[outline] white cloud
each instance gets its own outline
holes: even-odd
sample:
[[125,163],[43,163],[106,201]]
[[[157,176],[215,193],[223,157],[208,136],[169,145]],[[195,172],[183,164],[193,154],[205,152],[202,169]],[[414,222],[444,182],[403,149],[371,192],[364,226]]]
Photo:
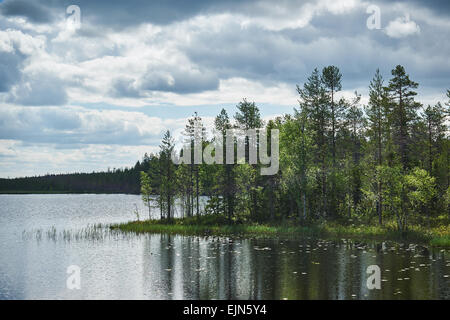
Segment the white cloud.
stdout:
[[400,17],[392,21],[390,21],[385,30],[385,32],[389,37],[396,38],[401,38],[420,33],[420,27],[414,21],[410,20],[409,15],[404,16],[406,17]]
[[253,10],[256,11],[256,15],[244,15],[240,17],[241,21],[241,26],[245,28],[252,25],[258,26],[271,31],[278,31],[286,29],[292,29],[303,28],[310,24],[310,23],[315,16],[319,16],[325,13],[330,13],[336,15],[348,13],[357,8],[362,8],[362,2],[358,0],[322,0],[314,2],[302,4],[298,2],[276,4],[271,1],[267,2],[258,2]]
[[21,53],[25,55],[31,55],[46,49],[45,48],[45,44],[46,38],[42,35],[33,36],[29,34],[23,32],[19,30],[11,29],[5,30],[0,30],[0,51],[13,52],[16,50]]
[[[49,173],[65,173],[94,171],[104,171],[108,168],[121,168],[125,166],[132,167],[138,159],[141,159],[144,153],[154,153],[158,152],[158,147],[145,145],[128,146],[89,144],[77,149],[62,149],[53,144],[43,144],[35,145],[16,142],[11,142],[11,140],[0,140],[0,157],[2,165],[2,169],[0,173],[0,177],[4,178],[18,176],[43,175]],[[2,152],[7,148],[7,153]]]
[[12,157],[17,155],[17,153],[14,148],[14,147],[20,143],[16,140],[0,139],[0,155],[4,157]]

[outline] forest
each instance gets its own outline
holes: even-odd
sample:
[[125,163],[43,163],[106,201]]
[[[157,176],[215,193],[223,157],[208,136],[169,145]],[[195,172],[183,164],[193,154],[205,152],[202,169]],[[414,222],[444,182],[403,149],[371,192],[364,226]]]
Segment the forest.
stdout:
[[[143,162],[150,164],[149,170],[141,172],[141,192],[148,209],[159,207],[161,218],[172,219],[175,199],[181,199],[183,217],[193,217],[207,214],[224,217],[228,223],[260,223],[270,221],[293,221],[301,225],[321,221],[335,221],[346,224],[357,221],[369,224],[393,223],[399,231],[407,231],[409,225],[448,225],[450,200],[449,171],[450,166],[448,125],[450,90],[445,93],[449,100],[432,106],[424,106],[416,100],[418,84],[409,77],[403,66],[399,65],[392,69],[390,80],[385,80],[378,69],[369,85],[369,99],[367,105],[361,105],[361,97],[356,91],[353,99],[335,98],[342,89],[342,75],[338,67],[332,66],[314,70],[303,85],[297,87],[299,105],[289,114],[264,122],[255,103],[244,100],[238,103],[235,115],[231,118],[223,108],[214,120],[215,131],[224,134],[228,128],[255,128],[278,129],[280,136],[280,169],[276,175],[259,175],[259,164],[186,164],[174,165],[169,156],[174,150],[174,139],[168,130],[160,144],[160,152],[146,157]],[[184,131],[185,138],[193,143],[198,133],[193,128],[203,120],[195,113],[188,121]],[[201,210],[199,199],[203,194],[209,199],[205,208]],[[246,157],[248,161],[248,141],[246,141]],[[205,127],[200,132],[207,132]]]
[[[450,89],[445,94],[449,100],[432,105],[422,105],[417,98],[418,83],[412,81],[403,66],[397,65],[387,81],[377,69],[369,85],[369,97],[367,105],[361,104],[361,96],[356,91],[352,99],[337,98],[342,88],[342,75],[338,67],[332,66],[314,70],[302,86],[297,85],[298,103],[292,113],[277,117],[266,122],[262,120],[257,104],[244,99],[236,105],[236,114],[230,116],[224,109],[216,116],[213,131],[225,136],[226,129],[236,128],[247,130],[252,128],[279,129],[279,172],[274,175],[260,175],[260,164],[181,164],[175,165],[170,157],[175,147],[174,138],[168,130],[162,140],[159,153],[146,155],[131,168],[109,170],[105,172],[66,174],[0,180],[0,192],[70,192],[141,193],[149,212],[155,207],[159,209],[162,218],[170,220],[173,216],[175,201],[181,202],[182,217],[193,217],[208,214],[222,217],[229,224],[277,221],[292,221],[300,225],[324,221],[335,221],[345,224],[357,221],[368,224],[393,223],[398,230],[407,231],[409,225],[447,225],[450,218],[450,143],[448,129],[450,98]],[[194,143],[198,131],[193,129],[200,124],[204,146],[211,141],[199,115],[195,113],[188,121],[183,133],[185,140]],[[206,196],[208,200],[205,207],[200,205],[200,196]],[[248,160],[248,141],[246,141],[246,160]]]

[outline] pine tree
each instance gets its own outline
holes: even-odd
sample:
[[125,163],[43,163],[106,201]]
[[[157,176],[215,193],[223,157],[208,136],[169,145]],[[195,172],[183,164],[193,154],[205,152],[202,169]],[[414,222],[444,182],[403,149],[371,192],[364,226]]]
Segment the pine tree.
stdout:
[[222,198],[225,202],[226,214],[227,214],[228,222],[231,224],[234,213],[235,191],[236,187],[235,185],[234,168],[234,164],[226,163],[226,131],[232,128],[229,117],[225,109],[222,109],[218,116],[215,119],[215,128],[218,133],[222,135],[223,142],[223,167],[222,165],[219,171],[219,174],[221,178],[218,183],[223,183],[219,187]]
[[331,124],[331,135],[332,145],[331,149],[333,166],[336,167],[336,137],[337,123],[342,112],[341,111],[338,105],[335,104],[335,94],[342,89],[341,81],[342,75],[337,67],[333,66],[327,66],[322,71],[321,81],[323,82],[324,87],[327,91],[330,106]]
[[331,129],[330,135],[331,137],[331,146],[332,168],[331,181],[330,204],[329,211],[332,216],[336,216],[337,204],[337,188],[336,184],[337,174],[337,170],[336,139],[339,123],[344,115],[346,104],[344,103],[335,103],[335,94],[342,89],[341,81],[342,75],[336,66],[329,66],[322,69],[322,73],[321,80],[325,89],[327,92],[328,106],[330,115]]
[[439,150],[442,145],[442,141],[445,137],[446,126],[445,121],[446,116],[445,111],[441,103],[439,101],[435,106],[431,107],[430,104],[424,111],[422,117],[425,123],[427,140],[426,143],[426,149],[428,152],[427,156],[428,160],[428,164],[427,169],[430,175],[431,173],[432,175],[433,163]]
[[[254,102],[249,102],[244,98],[237,106],[238,111],[236,113],[234,118],[235,118],[238,128],[245,132],[250,129],[257,129],[263,127],[263,122],[261,118],[259,109]],[[249,167],[250,170],[255,171],[248,175],[254,179],[253,183],[250,189],[251,207],[251,218],[255,219],[259,216],[258,203],[258,191],[260,190],[258,182],[258,176],[259,175],[255,174],[258,165],[254,164]],[[249,164],[250,156],[250,140],[247,135],[245,138],[245,163]],[[256,145],[254,150],[258,150],[258,141],[253,141]]]
[[254,128],[260,128],[263,126],[263,122],[261,118],[259,109],[254,102],[248,102],[245,98],[236,106],[238,110],[235,115],[235,119],[237,123],[240,128],[246,130]]
[[294,109],[294,118],[287,114],[280,122],[280,152],[281,168],[283,184],[295,198],[298,208],[298,216],[300,220],[306,220],[309,216],[308,211],[309,189],[308,170],[311,165],[311,137],[307,127],[308,121],[306,112],[300,105],[300,109]]
[[351,189],[353,204],[354,209],[358,205],[361,200],[362,194],[361,187],[362,183],[361,178],[361,167],[360,163],[362,155],[362,148],[365,119],[362,111],[360,105],[361,96],[355,91],[355,98],[351,102],[346,114],[346,121],[347,129],[350,133],[350,146],[352,158],[350,169],[350,176],[351,176],[349,185]]
[[409,168],[411,158],[409,150],[410,141],[409,138],[411,125],[417,114],[417,110],[421,105],[413,100],[417,93],[412,90],[418,88],[418,83],[412,81],[406,73],[404,67],[398,64],[392,71],[393,78],[389,81],[388,88],[393,109],[392,108],[392,113],[394,129],[394,138],[399,150],[401,163],[404,171]]
[[[194,207],[196,207],[196,215],[199,216],[200,176],[200,169],[202,161],[202,154],[203,146],[202,144],[206,136],[206,129],[203,124],[200,116],[195,112],[192,118],[188,119],[188,122],[183,133],[185,137],[185,142],[189,147],[191,153],[190,158],[189,171],[190,177],[187,182],[189,187],[188,186],[187,192],[189,200],[188,208],[188,216],[193,216],[194,212]],[[195,199],[196,205],[193,204]],[[196,151],[196,145],[198,149]],[[201,163],[194,163],[199,162]]]
[[147,173],[143,171],[140,172],[141,193],[142,199],[144,203],[148,208],[149,220],[151,219],[151,198],[152,190],[150,181],[149,177]]
[[[377,166],[381,167],[383,164],[383,141],[386,141],[385,134],[386,127],[388,124],[388,100],[387,91],[383,84],[383,79],[379,70],[377,69],[374,77],[370,83],[369,90],[369,101],[368,105],[365,109],[369,126],[369,130],[368,131],[370,139],[375,146],[375,167]],[[379,224],[382,225],[383,196],[382,185],[382,181],[378,179],[377,184],[377,199],[376,206]]]
[[311,75],[304,84],[302,89],[297,84],[297,91],[300,96],[300,108],[304,111],[308,121],[308,126],[312,133],[314,160],[319,164],[320,168],[318,174],[321,199],[319,207],[319,211],[324,218],[327,214],[327,185],[328,163],[327,159],[328,151],[328,128],[330,127],[331,119],[330,109],[326,106],[328,101],[325,89],[318,70],[315,68]]
[[174,191],[176,187],[174,181],[175,181],[174,176],[175,166],[172,161],[172,154],[174,147],[174,141],[171,135],[169,130],[167,130],[163,137],[160,147],[160,152],[159,156],[160,164],[161,184],[160,189],[160,197],[161,201],[160,205],[162,217],[165,215],[169,221],[172,217],[172,214],[174,210],[173,203],[174,205]]

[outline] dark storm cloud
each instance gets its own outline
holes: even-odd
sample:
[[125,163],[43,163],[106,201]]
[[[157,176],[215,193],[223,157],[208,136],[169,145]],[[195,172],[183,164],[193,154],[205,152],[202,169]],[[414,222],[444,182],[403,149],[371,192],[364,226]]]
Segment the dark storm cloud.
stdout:
[[38,1],[14,0],[6,0],[0,4],[0,13],[5,16],[18,16],[28,18],[31,22],[40,23],[47,23],[52,21],[52,17],[49,10]]
[[[400,3],[409,4],[414,4],[420,7],[426,8],[431,10],[432,11],[436,14],[444,16],[449,16],[450,14],[450,1],[446,0],[396,0]],[[386,1],[386,3],[390,4],[390,1]]]
[[211,6],[211,1],[194,1],[172,0],[159,1],[137,0],[127,1],[115,0],[106,2],[96,1],[83,0],[76,2],[82,9],[83,15],[92,23],[106,25],[115,28],[125,27],[145,22],[163,25],[191,17],[201,12]]
[[[143,23],[151,23],[161,25],[165,25],[190,18],[200,14],[228,13],[252,15],[271,14],[271,7],[282,7],[296,9],[308,3],[313,4],[317,1],[309,0],[291,0],[277,1],[276,5],[271,1],[245,0],[198,0],[194,1],[176,0],[117,0],[103,1],[81,0],[74,1],[70,0],[57,1],[49,0],[7,0],[0,3],[0,13],[6,16],[19,16],[28,18],[31,22],[42,23],[50,22],[59,15],[64,14],[67,7],[74,4],[81,8],[82,18],[99,27],[125,28]],[[387,5],[391,6],[396,3],[410,4],[429,9],[440,15],[450,15],[450,1],[444,0],[399,0],[395,1],[385,0],[377,0],[373,4]]]
[[[31,21],[40,23],[49,22],[58,14],[65,13],[66,8],[70,5],[76,4],[81,8],[82,18],[87,20],[91,23],[97,25],[111,27],[115,29],[120,28],[124,28],[146,22],[160,25],[164,25],[189,18],[201,13],[215,12],[220,11],[234,11],[237,7],[241,6],[243,2],[239,0],[215,0],[217,1],[203,0],[188,1],[182,0],[129,0],[125,1],[121,0],[100,1],[84,0],[73,1],[71,0],[57,1],[47,0],[8,0],[0,4],[1,13],[6,16],[20,16],[28,18]],[[252,3],[256,1],[251,0],[244,3]]]

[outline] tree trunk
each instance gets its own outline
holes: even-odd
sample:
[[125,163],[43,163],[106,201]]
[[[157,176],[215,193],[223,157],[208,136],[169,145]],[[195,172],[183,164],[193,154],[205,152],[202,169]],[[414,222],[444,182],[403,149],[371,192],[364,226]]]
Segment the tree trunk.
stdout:
[[432,137],[431,126],[431,122],[432,121],[428,120],[428,130],[429,154],[429,173],[431,176],[432,166]]
[[[382,225],[382,209],[383,205],[382,192],[382,185],[381,178],[378,182],[378,203],[377,210],[379,221],[379,225]],[[378,162],[379,166],[382,166],[382,151],[381,132],[382,128],[381,123],[381,112],[379,112],[378,119]]]
[[381,181],[378,181],[378,196],[377,209],[379,221],[379,225],[382,225],[382,185]]
[[306,220],[307,216],[306,200],[306,194],[304,193],[306,193],[304,190],[302,198],[303,206],[303,219]]
[[[171,192],[170,185],[168,185],[167,192],[167,215],[169,221],[171,218]],[[167,163],[167,177],[169,182],[171,181],[171,177],[170,162],[170,158],[168,158]]]
[[149,198],[147,201],[147,202],[149,214],[149,220],[151,220],[151,202]]
[[197,164],[196,175],[196,215],[199,216],[199,167]]

